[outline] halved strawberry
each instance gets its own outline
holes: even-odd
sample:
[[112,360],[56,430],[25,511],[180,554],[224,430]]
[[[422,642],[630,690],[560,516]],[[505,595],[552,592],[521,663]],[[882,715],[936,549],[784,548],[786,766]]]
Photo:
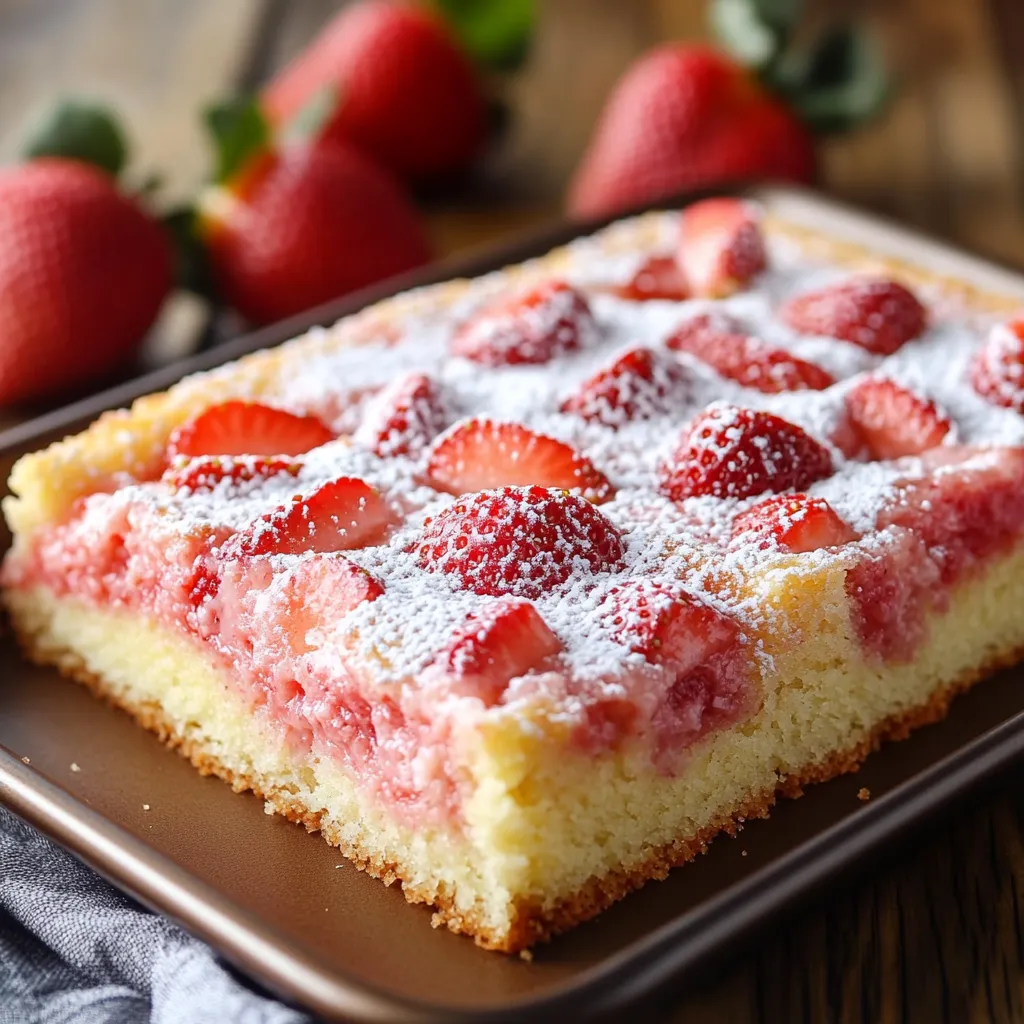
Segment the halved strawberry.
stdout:
[[985,342],[975,355],[971,368],[971,382],[977,393],[995,405],[1012,409],[1024,415],[1024,319],[1018,319],[992,328]]
[[795,330],[803,334],[831,336],[856,344],[877,355],[889,355],[923,332],[926,325],[926,311],[913,293],[902,284],[887,278],[860,277],[791,298],[779,311],[780,318]]
[[420,451],[444,428],[445,412],[440,390],[433,379],[421,373],[412,373],[381,391],[373,402],[354,438],[382,457],[413,454]]
[[240,555],[296,554],[308,551],[331,552],[362,547],[382,543],[386,538],[389,528],[397,523],[396,515],[377,490],[359,478],[343,477],[325,484],[306,497],[297,497],[289,503],[259,518],[232,541]]
[[426,470],[427,480],[437,489],[458,495],[505,486],[536,486],[577,491],[590,500],[600,502],[611,498],[616,492],[608,479],[587,459],[570,446],[551,437],[537,433],[520,424],[475,418],[458,424],[437,440],[431,452]]
[[263,404],[232,400],[209,408],[185,425],[176,429],[170,436],[166,453],[168,461],[179,455],[191,457],[211,455],[296,456],[333,440],[335,436],[320,420],[312,416],[300,416]]
[[468,615],[464,623],[453,632],[445,647],[434,661],[456,684],[456,690],[480,698],[488,707],[496,704],[505,690],[510,680],[538,667],[543,661],[561,650],[562,646],[531,602],[519,598],[503,597],[483,604]]
[[823,498],[798,493],[769,497],[735,518],[732,530],[732,538],[746,546],[753,545],[761,549],[777,547],[792,553],[806,553],[822,548],[839,546],[857,539],[857,534],[835,512]]
[[323,554],[299,562],[284,578],[281,586],[274,596],[271,613],[295,654],[307,653],[311,648],[307,638],[310,631],[319,628],[331,628],[346,614],[365,602],[377,600],[384,592],[384,585],[378,578],[345,557],[337,554]]
[[661,300],[682,301],[691,297],[689,288],[675,256],[663,256],[655,255],[647,258],[626,284],[613,287],[611,291],[621,298],[633,301]]
[[666,341],[668,348],[689,353],[709,365],[722,376],[764,393],[774,393],[797,390],[822,390],[834,384],[834,378],[822,368],[745,333],[735,321],[722,315],[701,314],[683,323]]
[[163,474],[160,480],[177,490],[212,490],[226,479],[234,484],[268,478],[283,472],[295,477],[301,468],[301,462],[291,459],[273,458],[265,456],[212,456],[188,459],[179,456]]
[[723,297],[740,289],[766,267],[766,252],[756,212],[750,204],[735,198],[724,197],[705,200],[689,205],[682,213],[678,260],[684,277],[695,294],[708,297]]
[[711,655],[724,651],[735,644],[739,629],[731,619],[686,593],[642,580],[630,580],[610,588],[601,608],[601,614],[616,640],[653,664],[662,664],[684,673]]
[[587,335],[594,332],[595,326],[588,302],[582,293],[561,280],[548,280],[523,292],[500,298],[476,313],[460,327],[453,338],[452,350],[454,354],[488,366],[544,363],[558,355],[581,347]]
[[673,395],[682,399],[686,381],[686,373],[679,364],[645,347],[637,346],[622,354],[611,364],[584,382],[561,406],[561,411],[575,414],[586,420],[615,427],[635,419],[644,419],[663,414],[671,408]]
[[739,498],[756,496],[767,491],[780,492],[792,489],[802,489],[833,472],[832,460],[828,450],[799,427],[771,413],[716,403],[697,416],[685,430],[678,445],[661,467],[660,490],[674,501],[700,495]]
[[953,427],[952,421],[930,400],[886,378],[868,377],[851,389],[846,395],[846,409],[852,426],[874,459],[890,459],[919,454],[942,443]]
[[560,490],[504,487],[498,490],[483,491],[453,504],[424,522],[421,538],[414,548],[421,567],[430,572],[442,572],[455,576],[464,588],[483,595],[501,596],[507,593],[532,599],[567,581],[574,573],[603,571],[617,568],[624,554],[619,531],[594,505],[582,498]]

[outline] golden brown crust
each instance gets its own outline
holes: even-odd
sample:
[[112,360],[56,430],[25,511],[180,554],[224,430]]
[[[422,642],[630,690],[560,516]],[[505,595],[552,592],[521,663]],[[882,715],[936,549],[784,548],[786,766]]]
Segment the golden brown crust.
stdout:
[[672,868],[685,864],[706,851],[713,837],[723,832],[735,836],[746,820],[767,817],[778,796],[794,799],[802,795],[806,786],[857,771],[868,755],[887,741],[905,739],[914,729],[944,719],[954,698],[1002,668],[1018,663],[1024,656],[1024,648],[1002,653],[932,695],[927,703],[882,721],[863,741],[822,761],[784,776],[774,790],[751,794],[734,812],[717,820],[695,833],[654,849],[642,864],[621,868],[591,880],[567,898],[547,907],[530,901],[516,905],[513,924],[507,933],[493,931],[476,915],[457,909],[452,895],[408,884],[408,873],[399,862],[387,861],[347,840],[316,812],[310,812],[289,792],[259,777],[234,771],[207,752],[197,739],[180,734],[169,722],[158,704],[146,702],[132,704],[116,695],[73,651],[44,649],[24,629],[17,632],[26,656],[37,663],[55,665],[61,672],[86,686],[93,694],[130,714],[137,722],[187,758],[204,775],[215,775],[230,783],[236,792],[251,790],[289,820],[303,825],[311,832],[318,831],[360,869],[389,885],[398,880],[409,903],[426,903],[436,908],[432,924],[472,936],[478,945],[491,950],[516,954],[587,921],[650,880],[663,880]]

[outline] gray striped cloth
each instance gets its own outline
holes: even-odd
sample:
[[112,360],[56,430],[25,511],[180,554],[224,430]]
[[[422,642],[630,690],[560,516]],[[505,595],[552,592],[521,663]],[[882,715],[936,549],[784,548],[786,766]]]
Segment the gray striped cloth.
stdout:
[[209,948],[163,918],[149,912],[4,809],[0,807],[0,1024],[235,1024],[311,1024],[308,1017],[252,990],[223,964]]

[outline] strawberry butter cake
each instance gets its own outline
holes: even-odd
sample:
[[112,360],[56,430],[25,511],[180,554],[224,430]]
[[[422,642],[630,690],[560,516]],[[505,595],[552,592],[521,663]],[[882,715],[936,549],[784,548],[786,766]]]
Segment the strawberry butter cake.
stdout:
[[876,744],[944,714],[953,695],[1024,653],[1024,321],[1013,319],[1014,302],[811,232],[741,200],[718,199],[625,221],[517,268],[398,295],[336,325],[183,382],[17,463],[3,508],[15,538],[3,568],[3,597],[27,654],[78,679],[181,750],[201,769],[261,794],[269,808],[319,831],[360,867],[436,908],[436,920],[496,950],[519,951],[573,925],[701,851],[715,834],[766,813],[777,795],[855,768]]

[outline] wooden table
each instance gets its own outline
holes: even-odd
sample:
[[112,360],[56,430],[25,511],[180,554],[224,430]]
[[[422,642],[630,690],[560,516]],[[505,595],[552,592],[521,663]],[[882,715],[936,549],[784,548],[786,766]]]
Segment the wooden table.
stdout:
[[[681,1022],[742,1021],[947,1022],[1024,1021],[1024,769],[1006,776],[971,808],[958,810],[853,888],[838,891],[677,1002],[669,1018]],[[822,186],[835,194],[1024,269],[1024,2],[1016,0],[838,0],[811,5],[811,18],[853,13],[870,23],[884,42],[901,79],[899,96],[884,118],[853,136],[822,145]],[[140,167],[167,170],[171,194],[185,194],[201,180],[209,164],[195,113],[205,100],[258,81],[305,42],[339,4],[319,0],[0,0],[0,161],[10,158],[30,119],[60,92],[85,92],[112,99],[127,115]],[[427,214],[439,252],[448,253],[555,216],[561,192],[612,80],[637,53],[657,40],[699,36],[703,28],[703,2],[694,0],[538,0],[542,20],[526,70],[493,84],[516,108],[516,125],[488,160],[472,198],[435,202]]]

